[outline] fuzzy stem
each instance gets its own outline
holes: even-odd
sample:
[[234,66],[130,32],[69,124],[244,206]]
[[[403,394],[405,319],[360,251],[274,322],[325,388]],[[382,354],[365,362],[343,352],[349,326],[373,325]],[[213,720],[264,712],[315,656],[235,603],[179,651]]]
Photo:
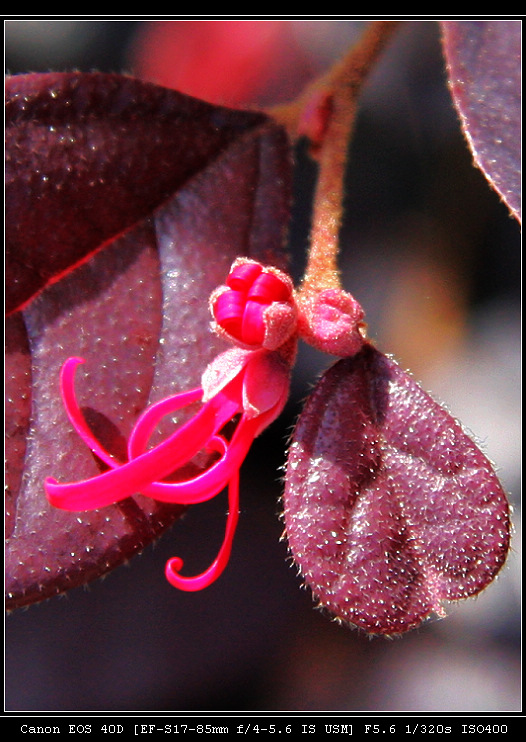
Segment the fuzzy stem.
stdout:
[[304,103],[322,92],[325,97],[330,96],[331,107],[326,130],[318,151],[319,173],[314,202],[309,256],[301,292],[306,293],[332,288],[341,288],[340,277],[337,261],[339,245],[339,234],[343,213],[344,179],[349,141],[356,116],[359,96],[368,75],[388,41],[399,26],[399,22],[387,21],[378,21],[370,24],[360,40],[341,61],[324,77],[313,84],[300,99]]

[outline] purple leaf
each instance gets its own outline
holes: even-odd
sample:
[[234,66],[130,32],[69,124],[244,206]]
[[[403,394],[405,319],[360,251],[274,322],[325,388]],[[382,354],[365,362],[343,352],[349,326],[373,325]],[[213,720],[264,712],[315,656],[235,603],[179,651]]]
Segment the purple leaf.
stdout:
[[122,75],[72,74],[24,75],[8,78],[6,85],[6,197],[9,218],[6,223],[8,284],[7,309],[11,311],[23,304],[48,282],[55,279],[104,243],[146,217],[189,179],[212,162],[231,143],[266,120],[259,114],[244,113],[218,108],[166,89]]
[[461,119],[462,127],[476,163],[493,187],[500,195],[516,219],[521,221],[521,39],[522,21],[442,21],[443,43],[447,63],[451,92]]
[[164,505],[139,495],[97,512],[70,513],[49,507],[42,483],[47,476],[70,482],[98,474],[99,464],[70,426],[59,393],[59,371],[67,356],[82,356],[87,360],[78,376],[77,393],[86,418],[102,444],[117,456],[124,456],[124,443],[138,415],[152,401],[198,385],[205,366],[224,345],[209,330],[208,295],[224,279],[235,256],[246,255],[279,265],[284,264],[283,237],[288,218],[289,148],[283,132],[260,114],[229,111],[124,76],[80,75],[26,75],[8,80],[7,157],[7,275],[11,312],[7,320],[6,387],[7,397],[6,592],[8,608],[31,603],[99,576],[130,557],[162,532],[182,512],[180,506]]
[[307,402],[294,432],[287,465],[284,507],[287,538],[294,558],[317,600],[339,618],[374,634],[396,634],[411,629],[433,612],[443,615],[441,600],[456,600],[478,593],[493,579],[505,560],[509,541],[508,502],[492,467],[458,423],[390,359],[368,344],[357,356],[339,361],[323,375]]

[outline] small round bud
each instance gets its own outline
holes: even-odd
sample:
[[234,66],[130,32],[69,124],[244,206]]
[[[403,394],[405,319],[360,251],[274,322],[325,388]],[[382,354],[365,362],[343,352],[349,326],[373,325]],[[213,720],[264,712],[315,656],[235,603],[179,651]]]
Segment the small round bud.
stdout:
[[339,289],[327,289],[321,291],[304,295],[299,299],[299,316],[298,323],[300,336],[303,340],[319,350],[340,357],[349,357],[361,351],[365,338],[364,312],[360,304],[348,293]]
[[288,340],[296,329],[297,313],[292,282],[289,276],[273,267],[265,267],[256,261],[239,257],[233,264],[225,285],[221,286],[212,293],[210,300],[210,306],[214,321],[212,326],[215,331],[241,347],[248,349],[264,348],[268,350],[275,350]]

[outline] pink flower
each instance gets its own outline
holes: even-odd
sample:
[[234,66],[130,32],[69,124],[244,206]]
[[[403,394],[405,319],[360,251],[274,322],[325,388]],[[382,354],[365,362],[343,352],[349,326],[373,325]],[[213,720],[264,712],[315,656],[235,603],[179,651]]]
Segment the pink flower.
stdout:
[[[228,486],[229,510],[224,540],[217,557],[207,570],[195,577],[185,577],[179,574],[183,561],[175,556],[166,564],[166,575],[171,584],[184,590],[199,590],[210,584],[221,574],[228,560],[238,518],[239,470],[253,441],[281,412],[288,396],[290,371],[294,359],[296,342],[294,333],[296,313],[290,278],[274,269],[264,268],[253,261],[239,260],[234,264],[227,286],[214,293],[211,304],[215,319],[214,326],[244,347],[232,348],[221,354],[205,369],[200,387],[162,400],[148,407],[137,420],[128,441],[127,462],[117,462],[97,441],[85,421],[75,395],[74,382],[77,366],[85,361],[80,358],[68,358],[61,371],[61,390],[65,407],[72,424],[85,443],[110,468],[98,476],[74,483],[60,483],[49,477],[45,483],[48,500],[53,506],[72,511],[99,509],[138,493],[166,502],[190,505],[207,501]],[[203,403],[197,414],[155,447],[147,448],[151,437],[160,421],[177,410],[199,400]],[[202,450],[216,453],[219,457],[197,476],[181,481],[167,481],[168,477],[189,462]],[[237,422],[232,437],[225,437],[224,426],[236,418]]]

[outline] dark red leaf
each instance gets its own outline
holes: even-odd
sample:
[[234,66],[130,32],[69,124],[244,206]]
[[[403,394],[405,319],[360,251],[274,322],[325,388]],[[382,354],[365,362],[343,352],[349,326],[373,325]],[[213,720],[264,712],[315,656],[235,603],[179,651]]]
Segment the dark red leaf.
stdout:
[[521,42],[522,21],[518,20],[494,21],[442,21],[443,43],[447,63],[451,92],[461,119],[462,126],[475,161],[493,187],[501,196],[514,216],[520,221],[521,215]]
[[505,560],[510,536],[507,499],[490,464],[461,427],[444,409],[431,399],[397,364],[368,344],[357,356],[339,361],[323,375],[303,410],[294,434],[288,458],[284,504],[287,537],[294,558],[318,601],[341,619],[374,634],[398,634],[415,626],[433,612],[442,614],[441,600],[458,600],[481,591],[493,578]]
[[42,484],[46,475],[70,482],[99,473],[98,464],[71,427],[59,396],[59,369],[68,356],[81,355],[87,360],[78,375],[77,391],[85,416],[104,446],[119,456],[137,416],[149,402],[199,384],[204,367],[223,346],[209,330],[208,295],[224,279],[235,256],[248,255],[282,266],[284,262],[283,239],[288,217],[289,146],[281,130],[260,115],[218,108],[123,76],[81,75],[28,75],[8,81],[7,285],[13,288],[7,327],[7,496],[6,592],[8,608],[34,602],[98,576],[130,557],[163,531],[182,512],[180,507],[160,504],[139,495],[97,512],[72,514],[49,507]]
[[6,88],[6,194],[9,218],[7,222],[7,310],[13,311],[45,285],[104,243],[147,216],[191,177],[208,165],[231,143],[264,120],[260,114],[241,113],[215,107],[172,91],[122,76],[93,74],[47,74],[8,77]]

